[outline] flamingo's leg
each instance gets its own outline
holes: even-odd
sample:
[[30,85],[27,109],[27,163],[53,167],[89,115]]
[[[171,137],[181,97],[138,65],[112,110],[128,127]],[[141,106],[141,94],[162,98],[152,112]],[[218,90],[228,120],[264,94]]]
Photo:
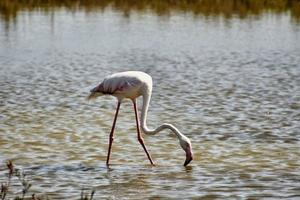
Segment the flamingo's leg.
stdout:
[[141,137],[140,128],[138,114],[136,102],[134,99],[133,102],[134,107],[136,122],[137,130],[137,134],[138,140],[142,146],[145,152],[146,153],[149,160],[152,165],[154,165],[153,161],[152,160],[151,156],[147,150],[145,145],[144,142],[142,135]]
[[122,103],[118,102],[115,115],[111,131],[109,137],[109,144],[107,158],[106,164],[107,166],[109,165],[109,161],[111,150],[113,139],[114,141],[113,135],[114,131],[117,118],[119,112],[120,104]]

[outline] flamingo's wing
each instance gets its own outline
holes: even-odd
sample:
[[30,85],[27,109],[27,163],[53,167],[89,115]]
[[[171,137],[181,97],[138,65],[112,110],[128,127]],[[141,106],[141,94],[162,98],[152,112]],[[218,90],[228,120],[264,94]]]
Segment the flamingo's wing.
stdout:
[[123,94],[131,90],[139,88],[142,84],[141,80],[138,79],[134,77],[122,76],[123,77],[117,76],[112,76],[105,78],[99,85],[91,90],[91,93],[88,99],[92,99],[102,95],[105,94],[109,94],[111,95],[116,93]]
[[141,85],[141,81],[137,79],[124,79],[126,80],[119,81],[117,85],[115,87],[113,91],[112,89],[113,93],[126,93],[126,92],[139,87]]

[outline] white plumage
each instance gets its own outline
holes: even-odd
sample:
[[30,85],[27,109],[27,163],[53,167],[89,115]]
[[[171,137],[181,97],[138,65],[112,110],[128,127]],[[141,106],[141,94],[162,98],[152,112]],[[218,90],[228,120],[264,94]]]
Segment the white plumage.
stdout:
[[169,129],[174,132],[179,140],[180,145],[186,153],[186,159],[184,165],[185,166],[190,163],[193,158],[192,148],[190,140],[184,135],[174,126],[170,124],[163,124],[157,128],[153,130],[148,128],[146,122],[147,114],[151,97],[152,89],[152,80],[151,76],[143,72],[137,71],[127,71],[114,74],[106,77],[99,85],[92,89],[88,99],[93,99],[99,96],[104,95],[110,95],[114,96],[118,99],[118,103],[114,120],[110,135],[109,145],[106,164],[109,165],[109,160],[113,139],[113,135],[118,114],[121,103],[124,98],[128,98],[132,100],[134,108],[136,119],[138,139],[147,155],[148,158],[151,164],[153,164],[152,158],[147,150],[140,132],[140,123],[138,117],[138,112],[136,104],[136,100],[139,96],[143,96],[143,104],[141,116],[141,127],[144,133],[153,135],[159,132],[164,129]]

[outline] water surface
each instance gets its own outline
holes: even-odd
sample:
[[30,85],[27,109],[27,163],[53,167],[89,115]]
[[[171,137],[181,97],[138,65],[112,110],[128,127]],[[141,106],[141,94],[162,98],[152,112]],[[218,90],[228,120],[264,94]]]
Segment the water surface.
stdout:
[[[3,19],[0,24],[0,142],[1,183],[5,180],[5,160],[12,159],[16,165],[23,167],[32,184],[31,193],[44,194],[53,199],[78,199],[82,188],[96,189],[96,199],[139,199],[143,198],[160,199],[263,199],[300,199],[300,141],[299,137],[300,119],[300,29],[290,12],[262,12],[258,15],[243,17],[233,16],[229,18],[219,15],[206,16],[175,10],[167,15],[159,15],[151,10],[131,11],[130,16],[124,16],[124,12],[110,7],[89,12],[77,9],[74,13],[63,7],[56,7],[49,13],[37,9],[20,11],[12,21]],[[109,96],[103,97],[95,102],[86,102],[87,92],[107,75],[124,70],[140,70],[148,73],[153,77],[154,87],[148,118],[148,127],[155,127],[163,122],[172,123],[192,140],[195,159],[187,168],[182,166],[185,156],[173,134],[167,130],[155,136],[143,136],[156,165],[151,166],[136,138],[133,108],[129,101],[122,104],[116,130],[111,159],[111,170],[105,167],[108,139],[117,100]]]

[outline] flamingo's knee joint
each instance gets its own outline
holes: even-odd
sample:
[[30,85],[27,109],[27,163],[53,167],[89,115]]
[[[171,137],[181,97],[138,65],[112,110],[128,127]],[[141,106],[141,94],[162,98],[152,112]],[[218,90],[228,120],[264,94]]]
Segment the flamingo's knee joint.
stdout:
[[142,138],[138,138],[138,140],[140,143],[144,143],[144,139]]

